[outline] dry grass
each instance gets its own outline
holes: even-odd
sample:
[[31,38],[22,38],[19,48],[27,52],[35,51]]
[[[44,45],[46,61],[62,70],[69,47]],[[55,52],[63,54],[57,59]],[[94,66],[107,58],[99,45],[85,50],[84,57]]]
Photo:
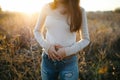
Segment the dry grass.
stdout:
[[[41,80],[40,73],[41,53],[41,48],[35,40],[32,31],[34,27],[37,18],[37,14],[36,14],[29,16],[24,14],[18,13],[1,12],[0,15],[0,80]],[[79,77],[80,75],[80,80],[120,80],[120,62],[119,64],[120,56],[120,38],[119,33],[120,35],[120,13],[110,12],[98,12],[94,13],[89,11],[88,16],[88,22],[91,41],[91,42],[88,47],[87,47],[79,53],[79,66],[80,72]],[[78,33],[77,36],[79,36]],[[76,38],[79,39],[79,37]]]

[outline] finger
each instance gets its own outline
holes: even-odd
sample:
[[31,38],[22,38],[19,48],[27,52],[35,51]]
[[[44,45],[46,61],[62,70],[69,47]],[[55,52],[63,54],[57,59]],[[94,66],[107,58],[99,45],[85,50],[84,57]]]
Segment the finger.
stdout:
[[55,55],[55,59],[59,61],[60,61],[60,56],[56,54],[53,55]]
[[48,53],[48,58],[51,59],[51,52]]
[[52,52],[51,55],[50,55],[53,62],[55,60]]
[[49,53],[49,58],[53,60],[54,61],[53,55],[51,54],[54,52]]
[[50,55],[48,53],[48,59],[50,59]]
[[57,54],[57,52],[54,48],[52,52],[56,54]]
[[53,57],[54,59],[59,61],[59,58],[54,54],[56,53],[53,53]]
[[58,45],[54,46],[57,48],[62,48],[64,46]]
[[54,59],[55,59],[59,61],[59,56],[56,51],[53,51],[53,55]]
[[55,46],[58,50],[58,48],[62,48],[63,46],[59,44],[55,44]]
[[56,50],[53,50],[51,56],[52,54],[52,58],[55,60],[59,60],[58,56],[59,57],[57,54]]
[[58,52],[58,47],[56,46],[54,46],[56,52],[57,50]]
[[58,50],[57,54],[58,53],[57,55],[59,56],[59,60],[63,59],[62,58],[62,56],[60,52]]

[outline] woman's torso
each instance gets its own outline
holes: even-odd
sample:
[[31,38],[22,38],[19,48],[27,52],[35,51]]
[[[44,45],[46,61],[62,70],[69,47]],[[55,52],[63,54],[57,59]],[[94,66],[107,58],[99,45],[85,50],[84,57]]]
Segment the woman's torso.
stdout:
[[44,24],[45,27],[47,31],[46,34],[46,39],[49,43],[54,44],[59,44],[65,47],[73,45],[76,41],[76,33],[75,32],[71,33],[70,30],[70,26],[68,25],[67,16],[66,15],[62,15],[57,9],[54,9],[54,10],[50,8],[50,4],[49,6],[48,4],[46,10],[47,14]]

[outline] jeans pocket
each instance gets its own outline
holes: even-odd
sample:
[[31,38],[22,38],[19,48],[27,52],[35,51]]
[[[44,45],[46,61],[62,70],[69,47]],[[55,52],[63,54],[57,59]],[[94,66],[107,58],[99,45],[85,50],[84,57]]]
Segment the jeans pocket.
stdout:
[[41,76],[42,80],[48,80],[48,74],[46,70],[45,69],[41,69]]
[[42,61],[42,67],[53,69],[54,67],[54,62],[50,59],[49,59],[47,54],[43,54]]
[[47,74],[47,71],[46,70],[42,68],[41,71],[41,73],[43,73]]

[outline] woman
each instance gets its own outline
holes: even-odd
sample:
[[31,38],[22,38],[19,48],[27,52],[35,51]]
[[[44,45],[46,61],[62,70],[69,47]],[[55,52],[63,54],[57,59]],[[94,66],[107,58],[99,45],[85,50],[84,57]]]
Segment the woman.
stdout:
[[[43,49],[42,55],[41,70],[41,74],[42,80],[58,80],[58,78],[61,80],[78,80],[79,71],[78,68],[77,53],[88,45],[90,41],[89,36],[86,15],[85,10],[81,7],[79,5],[80,0],[55,0],[52,2],[47,4],[43,7],[36,25],[34,30],[34,34],[35,38],[40,45]],[[81,40],[80,40],[76,42],[76,32],[79,32],[81,36]],[[45,38],[43,37],[42,32],[43,28],[44,28],[47,30]],[[40,28],[40,32],[39,34],[39,30]]]

